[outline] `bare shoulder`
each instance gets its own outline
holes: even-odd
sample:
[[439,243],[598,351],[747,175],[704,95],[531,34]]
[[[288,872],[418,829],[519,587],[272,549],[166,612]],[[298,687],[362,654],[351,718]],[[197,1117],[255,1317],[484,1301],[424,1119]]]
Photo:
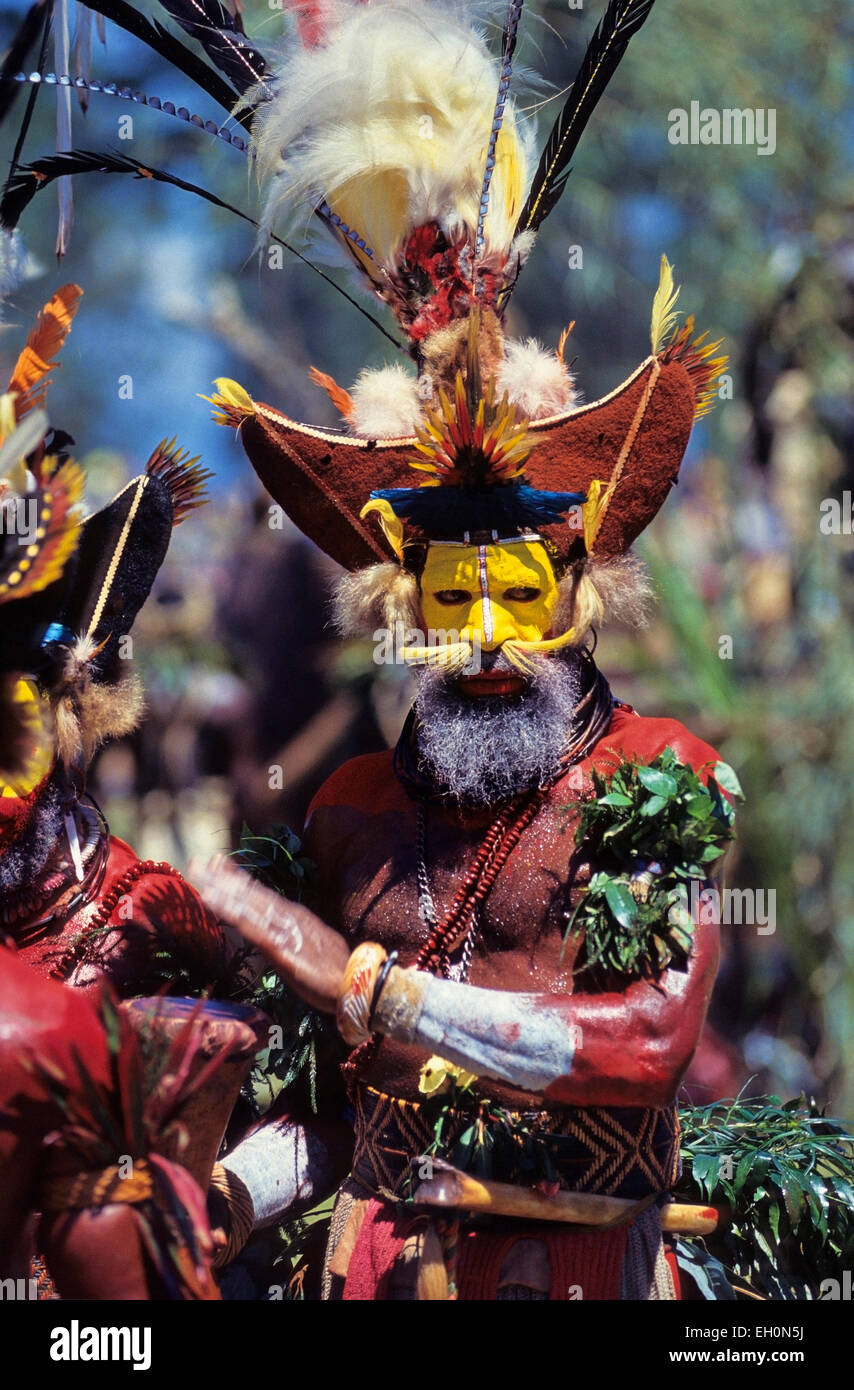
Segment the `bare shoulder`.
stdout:
[[624,708],[617,708],[610,728],[597,745],[593,755],[595,763],[606,762],[611,751],[619,757],[640,757],[649,762],[669,747],[680,761],[689,765],[697,772],[710,771],[721,758],[714,747],[695,735],[678,720],[667,717],[652,717],[639,715]]
[[392,750],[364,755],[348,760],[326,780],[315,795],[308,810],[307,825],[317,813],[327,809],[341,809],[372,813],[389,809],[406,802],[406,796],[394,773]]

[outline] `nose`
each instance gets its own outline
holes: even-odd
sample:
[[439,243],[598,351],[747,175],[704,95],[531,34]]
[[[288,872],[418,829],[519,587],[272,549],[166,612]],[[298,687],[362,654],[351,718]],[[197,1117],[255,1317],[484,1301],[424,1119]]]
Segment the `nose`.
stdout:
[[467,621],[460,634],[462,640],[472,642],[476,635],[483,651],[493,651],[499,648],[507,641],[519,637],[518,626],[509,612],[501,603],[489,598],[477,600],[470,608]]

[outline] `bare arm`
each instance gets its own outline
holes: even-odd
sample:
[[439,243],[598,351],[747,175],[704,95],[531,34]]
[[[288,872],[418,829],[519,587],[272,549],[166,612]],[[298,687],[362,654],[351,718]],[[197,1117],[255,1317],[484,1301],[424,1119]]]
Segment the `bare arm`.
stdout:
[[[477,1074],[498,1078],[555,1101],[570,1104],[662,1106],[671,1102],[696,1047],[711,992],[718,959],[718,926],[700,923],[695,928],[694,946],[686,971],[667,970],[658,983],[637,980],[621,993],[562,995],[497,991],[444,980],[413,969],[391,968],[370,1020],[370,1027],[395,1040],[433,1051]],[[342,989],[348,950],[342,939],[305,908],[285,902],[222,861],[197,871],[198,885],[210,904],[270,956],[279,972],[310,1002],[331,1012]],[[371,972],[360,971],[365,1007],[372,998]]]

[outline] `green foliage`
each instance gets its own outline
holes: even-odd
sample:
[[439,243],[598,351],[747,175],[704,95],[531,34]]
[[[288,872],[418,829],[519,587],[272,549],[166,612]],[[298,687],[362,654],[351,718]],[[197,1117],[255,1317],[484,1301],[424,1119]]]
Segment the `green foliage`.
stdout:
[[574,843],[583,847],[585,858],[598,865],[570,918],[567,933],[583,941],[583,961],[578,970],[599,982],[655,976],[669,966],[684,968],[691,950],[693,921],[680,897],[694,880],[704,881],[734,833],[734,808],[722,793],[738,799],[742,794],[736,773],[726,764],[718,761],[705,785],[694,769],[680,762],[669,746],[649,764],[625,758],[611,775],[593,771],[594,797],[581,803]]
[[803,1096],[784,1104],[775,1096],[719,1102],[681,1109],[683,1174],[674,1194],[679,1201],[728,1203],[732,1220],[712,1237],[680,1240],[680,1255],[702,1266],[701,1276],[714,1290],[722,1268],[733,1283],[769,1299],[815,1299],[823,1279],[839,1278],[854,1258],[854,1134],[850,1126],[830,1117]]
[[319,1298],[319,1290],[313,1289],[307,1292],[306,1285],[322,1268],[323,1255],[328,1241],[329,1228],[337,1194],[333,1193],[324,1198],[309,1211],[287,1222],[277,1229],[282,1248],[274,1262],[275,1275],[285,1275],[284,1301],[303,1301],[308,1297]]
[[[557,1190],[560,1180],[558,1163],[562,1154],[575,1150],[575,1139],[543,1132],[541,1115],[511,1111],[494,1100],[479,1096],[474,1088],[476,1081],[463,1084],[450,1076],[448,1088],[422,1097],[422,1113],[432,1126],[433,1138],[425,1154],[445,1160],[462,1171],[471,1173],[481,1179]],[[412,1186],[416,1185],[413,1171]]]
[[[317,1084],[319,1052],[337,1044],[337,1035],[333,1021],[307,1006],[273,971],[260,977],[251,994],[250,1002],[267,1014],[277,1032],[275,1043],[257,1054],[247,1085],[250,1101],[257,1114],[266,1112],[283,1092],[290,1091],[296,1100],[308,1104],[314,1114],[318,1109]],[[300,901],[306,880],[310,880],[316,866],[302,851],[301,839],[285,825],[274,826],[268,835],[256,835],[244,824],[236,857],[238,863],[254,877],[283,896]]]
[[267,835],[255,835],[244,821],[241,832],[239,847],[235,855],[238,864],[259,881],[290,899],[300,901],[304,883],[315,872],[316,866],[313,861],[302,853],[302,843],[299,837],[285,825],[273,825]]

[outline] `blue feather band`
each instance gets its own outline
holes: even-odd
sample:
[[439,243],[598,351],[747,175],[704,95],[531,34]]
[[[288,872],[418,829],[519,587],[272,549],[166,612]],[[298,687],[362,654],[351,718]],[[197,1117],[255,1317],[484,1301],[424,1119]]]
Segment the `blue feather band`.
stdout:
[[458,539],[466,533],[497,531],[502,534],[549,525],[560,521],[564,513],[586,501],[586,493],[551,492],[537,490],[524,483],[511,483],[480,489],[470,489],[449,485],[374,490],[370,498],[388,501],[397,516],[417,526],[429,537],[436,540]]

